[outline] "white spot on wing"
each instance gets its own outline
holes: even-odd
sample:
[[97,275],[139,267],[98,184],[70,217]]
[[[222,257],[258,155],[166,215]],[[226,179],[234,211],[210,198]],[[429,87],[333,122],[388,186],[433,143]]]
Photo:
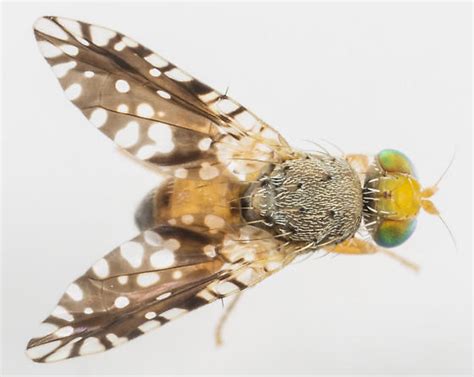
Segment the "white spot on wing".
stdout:
[[86,71],[85,70],[84,75],[87,78],[91,78],[95,76],[95,73],[92,71]]
[[163,300],[171,296],[171,292],[166,292],[168,293],[165,293],[157,297],[156,300]]
[[149,230],[144,232],[144,238],[147,243],[152,246],[157,246],[161,245],[162,241],[162,239],[160,235],[153,231],[149,231]]
[[77,56],[79,52],[79,50],[76,46],[67,44],[65,44],[60,46],[61,50],[66,54],[70,56]]
[[172,278],[176,280],[180,279],[183,275],[182,271],[178,270],[172,273]]
[[158,273],[154,272],[145,272],[147,273],[142,273],[137,276],[137,284],[141,286],[142,287],[147,287],[152,285],[158,282],[160,278]]
[[148,130],[148,135],[155,143],[156,150],[162,153],[169,153],[174,149],[174,145],[172,137],[172,133],[171,128],[167,124],[156,122],[151,125]]
[[168,99],[172,98],[171,97],[171,95],[167,92],[162,90],[158,90],[157,93],[159,95],[163,98]]
[[126,47],[125,43],[124,43],[121,41],[119,42],[114,45],[114,49],[117,51],[121,51]]
[[41,323],[37,332],[36,332],[34,337],[42,337],[46,335],[50,334],[54,332],[58,329],[58,326],[50,323],[44,322],[42,323]]
[[128,341],[128,338],[126,337],[119,337],[115,334],[111,333],[108,333],[106,336],[107,340],[109,340],[112,344],[114,347],[124,343]]
[[146,322],[139,326],[137,327],[144,333],[148,332],[160,326],[160,322],[156,320],[150,320]]
[[81,37],[77,37],[77,40],[82,44],[86,46],[89,46],[90,45],[89,41],[88,41],[85,39]]
[[176,81],[183,82],[191,81],[192,79],[192,77],[191,77],[179,69],[178,68],[174,68],[169,71],[165,72],[166,75]]
[[109,274],[109,266],[107,261],[103,258],[102,258],[93,265],[92,269],[95,274],[100,278],[106,278]]
[[262,136],[268,139],[275,141],[279,141],[279,137],[278,133],[277,133],[273,130],[267,127],[267,128],[264,129],[262,133]]
[[161,73],[158,69],[154,68],[153,68],[149,70],[150,75],[154,77],[158,77],[162,74]]
[[124,113],[128,112],[129,108],[128,105],[124,104],[120,104],[119,106],[118,104],[117,111],[123,113]]
[[154,312],[148,312],[145,314],[145,318],[149,320],[154,319],[156,317],[156,313]]
[[98,46],[105,46],[110,42],[108,41],[116,35],[114,31],[97,26],[91,24],[90,29],[90,30],[92,38],[92,42]]
[[180,308],[174,308],[160,314],[160,316],[165,318],[169,320],[173,319],[187,312],[187,310]]
[[66,327],[62,327],[55,332],[54,334],[59,337],[66,337],[72,335],[74,332],[74,330],[72,326],[64,326]]
[[96,108],[98,109],[93,110],[91,114],[89,119],[92,124],[99,128],[100,127],[104,125],[107,119],[108,115],[106,110],[101,108]]
[[217,92],[211,91],[211,92],[201,95],[199,95],[199,99],[204,102],[207,103],[212,101],[216,99],[220,96]]
[[180,243],[177,239],[172,238],[167,240],[163,243],[163,245],[164,247],[169,249],[173,251],[175,251],[179,248],[181,244]]
[[209,302],[213,301],[216,299],[215,295],[214,295],[207,289],[205,289],[196,294],[196,296],[204,299]]
[[82,91],[82,86],[80,85],[81,84],[75,83],[71,85],[65,90],[66,97],[70,100],[72,101],[76,99],[80,96]]
[[254,271],[250,268],[248,268],[240,274],[239,275],[237,279],[237,280],[246,285],[250,285],[254,279],[254,275],[255,275]]
[[83,355],[90,354],[105,351],[105,346],[100,342],[98,338],[94,337],[89,337],[84,340],[84,342],[79,351],[79,355]]
[[71,62],[62,63],[52,66],[53,72],[55,73],[56,77],[61,78],[65,77],[71,69],[75,68],[77,66],[77,62],[73,61],[69,61]]
[[235,116],[235,119],[242,128],[246,130],[250,130],[254,127],[259,124],[259,122],[252,114],[247,111],[243,111],[245,112],[240,113]]
[[128,148],[131,147],[137,143],[139,136],[139,124],[135,121],[130,121],[126,127],[118,131],[114,137],[114,141],[120,146],[124,148]]
[[233,101],[229,99],[224,99],[217,102],[218,111],[228,114],[234,111],[239,108],[239,105],[237,104]]
[[159,56],[155,54],[152,54],[144,58],[147,61],[154,66],[158,68],[162,68],[168,65],[168,62]]
[[134,40],[128,37],[124,36],[122,39],[122,41],[129,47],[133,47],[131,48],[138,47],[139,44]]
[[158,151],[157,147],[154,145],[144,145],[144,146],[140,148],[136,154],[137,158],[144,160],[152,158]]
[[69,38],[68,37],[65,31],[59,26],[56,23],[49,19],[45,18],[40,18],[35,22],[34,27],[37,30],[47,35],[49,35],[62,40],[66,40]]
[[224,283],[219,283],[218,285],[214,287],[214,291],[219,294],[222,295],[228,295],[232,293],[234,293],[240,289],[234,284],[230,282],[222,282]]
[[175,260],[174,254],[171,250],[165,249],[157,251],[150,256],[150,262],[153,267],[159,269],[165,268],[169,267],[173,265]]
[[210,146],[211,146],[212,140],[211,138],[204,138],[200,140],[198,144],[198,148],[202,151],[206,151],[209,150]]
[[71,341],[65,345],[60,348],[45,359],[45,361],[49,362],[60,361],[58,360],[63,360],[69,357],[70,354],[73,346],[73,342]]
[[60,49],[51,43],[46,41],[38,41],[38,46],[42,55],[47,58],[57,57],[63,53]]
[[142,117],[148,118],[153,116],[154,112],[153,108],[147,103],[142,103],[137,106],[137,114]]
[[137,242],[131,241],[125,243],[120,246],[120,252],[122,257],[127,260],[130,265],[135,268],[139,267],[142,263],[143,256],[144,252],[143,246]]
[[67,30],[73,34],[75,36],[82,37],[82,33],[80,24],[77,21],[69,19],[62,18],[58,18],[57,21],[60,24]]
[[255,259],[255,257],[256,251],[253,249],[245,253],[244,256],[245,261],[249,262],[253,262]]
[[32,359],[37,359],[43,357],[54,350],[58,347],[60,346],[61,342],[59,340],[44,344],[28,349],[26,352],[28,356]]
[[65,292],[75,301],[81,301],[83,298],[83,292],[81,288],[75,283],[72,283]]
[[128,282],[129,278],[127,275],[122,275],[118,277],[117,278],[117,279],[119,283],[119,284],[124,285]]
[[207,257],[214,258],[216,255],[215,246],[211,245],[208,245],[204,246],[203,250]]
[[267,263],[265,267],[267,271],[275,271],[281,268],[282,266],[281,262],[277,261],[271,261]]
[[118,92],[122,93],[126,93],[130,90],[130,86],[128,82],[126,80],[120,79],[115,82],[115,87]]
[[57,318],[63,319],[69,322],[71,322],[75,319],[74,318],[64,307],[58,305],[53,311],[51,314],[53,316]]
[[129,305],[130,302],[128,298],[124,296],[120,296],[116,298],[114,302],[115,307],[119,308],[120,309],[125,307]]

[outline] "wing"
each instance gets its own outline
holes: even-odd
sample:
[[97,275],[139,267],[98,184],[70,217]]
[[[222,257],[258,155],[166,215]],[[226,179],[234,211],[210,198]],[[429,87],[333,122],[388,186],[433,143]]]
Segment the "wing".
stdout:
[[173,171],[185,169],[191,169],[186,173],[198,175],[203,163],[216,167],[220,174],[227,173],[240,179],[248,179],[248,175],[264,166],[263,162],[279,160],[290,152],[286,141],[274,130],[238,103],[195,79],[174,65],[132,39],[114,31],[74,20],[55,17],[43,17],[36,22],[34,30],[41,52],[51,66],[67,96],[98,129],[122,148],[139,159]]
[[[49,317],[43,323],[47,334],[29,340],[26,354],[36,362],[50,362],[103,351],[119,345],[161,326],[180,315],[253,285],[275,272],[291,261],[292,257],[284,251],[278,241],[264,236],[264,232],[251,227],[243,228],[233,237],[203,231],[199,232],[183,227],[165,225],[144,232],[130,241],[126,242],[95,263],[85,274],[70,285]],[[251,239],[257,239],[249,244]]]

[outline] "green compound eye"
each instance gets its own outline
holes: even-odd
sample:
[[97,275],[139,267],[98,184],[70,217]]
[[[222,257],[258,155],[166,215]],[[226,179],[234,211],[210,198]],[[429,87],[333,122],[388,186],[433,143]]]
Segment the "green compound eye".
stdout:
[[409,238],[413,233],[415,229],[416,225],[416,219],[412,219],[410,220],[383,220],[373,234],[373,238],[376,243],[380,246],[389,248],[399,246]]
[[397,173],[403,173],[411,175],[416,177],[415,171],[411,162],[407,156],[401,152],[393,149],[385,149],[380,152],[377,156],[380,165],[386,172]]

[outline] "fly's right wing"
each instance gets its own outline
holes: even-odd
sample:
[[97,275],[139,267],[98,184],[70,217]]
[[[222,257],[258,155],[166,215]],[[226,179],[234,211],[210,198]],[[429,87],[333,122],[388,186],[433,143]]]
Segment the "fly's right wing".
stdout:
[[34,31],[41,51],[56,75],[69,100],[104,134],[129,153],[139,159],[182,175],[199,175],[200,168],[212,166],[212,171],[218,174],[227,174],[242,180],[251,180],[248,175],[262,168],[266,163],[279,160],[288,153],[288,144],[278,133],[237,102],[202,83],[149,49],[130,38],[113,30],[73,20],[56,17],[43,17],[36,22]]
[[250,227],[242,228],[236,235],[224,237],[220,234],[202,230],[197,231],[191,228],[164,225],[144,232],[130,241],[126,242],[95,263],[86,273],[70,285],[56,307],[43,323],[45,334],[32,338],[27,345],[27,355],[37,362],[51,362],[103,351],[119,345],[161,326],[181,315],[221,298],[238,292],[257,283],[283,267],[292,260],[292,256],[286,253],[279,241],[264,236],[264,232]]

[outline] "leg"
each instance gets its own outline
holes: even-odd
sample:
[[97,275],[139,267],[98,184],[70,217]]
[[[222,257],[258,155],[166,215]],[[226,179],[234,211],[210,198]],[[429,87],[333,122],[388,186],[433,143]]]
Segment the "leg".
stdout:
[[420,271],[419,270],[419,266],[414,263],[387,249],[381,248],[374,244],[355,237],[354,237],[339,244],[325,247],[324,250],[331,252],[343,254],[370,254],[379,252],[384,254],[396,260],[403,265],[411,269],[416,272]]
[[374,253],[378,251],[378,247],[374,244],[355,237],[347,240],[343,242],[336,245],[332,245],[324,247],[325,251],[343,254],[367,254]]
[[222,337],[222,330],[231,312],[232,312],[236,305],[242,294],[240,291],[237,293],[232,297],[230,302],[228,306],[226,307],[224,312],[219,320],[215,330],[215,338],[216,346],[220,346],[223,344]]

